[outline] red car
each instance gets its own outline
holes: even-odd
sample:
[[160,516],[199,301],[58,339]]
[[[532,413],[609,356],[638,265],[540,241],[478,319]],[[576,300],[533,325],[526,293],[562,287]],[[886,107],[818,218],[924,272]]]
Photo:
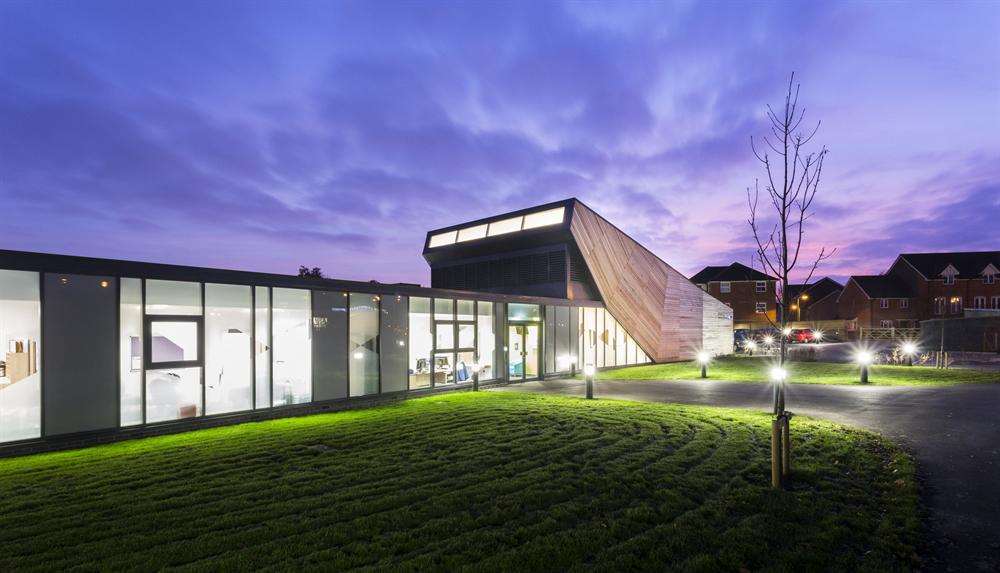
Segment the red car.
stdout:
[[792,343],[806,344],[812,342],[818,342],[812,329],[794,329],[788,337],[788,341]]

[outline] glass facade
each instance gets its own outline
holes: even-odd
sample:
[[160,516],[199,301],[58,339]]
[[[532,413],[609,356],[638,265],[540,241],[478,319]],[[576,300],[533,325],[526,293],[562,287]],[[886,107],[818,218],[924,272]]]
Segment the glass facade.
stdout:
[[3,362],[0,366],[0,442],[37,438],[41,436],[41,306],[39,273],[22,271],[0,270],[0,339]]
[[253,386],[254,382],[252,333],[254,326],[251,287],[238,285],[205,284],[205,409],[207,415],[248,410],[253,409]]
[[494,305],[490,302],[481,301],[477,303],[477,343],[478,365],[478,376],[481,381],[496,379],[495,363],[496,339],[494,325]]
[[202,325],[202,288],[201,283],[158,280],[145,280],[144,348],[143,353],[145,364],[144,390],[146,423],[150,423],[195,417],[203,414]]
[[120,345],[120,419],[123,426],[137,425],[143,423],[143,325],[142,280],[133,278],[121,278],[120,283],[119,335]]
[[311,324],[312,316],[310,291],[302,289],[272,288],[272,323],[273,384],[272,393],[274,406],[305,403],[311,401],[312,373]]
[[409,326],[408,378],[409,376],[408,386],[411,390],[431,387],[431,357],[433,349],[431,309],[431,302],[429,298],[419,297],[410,297],[408,322]]
[[270,288],[258,286],[254,290],[254,358],[255,380],[255,408],[271,408],[271,369]]
[[[118,325],[118,402],[120,426],[134,426],[313,402],[467,384],[500,379],[523,380],[579,372],[585,362],[607,367],[647,361],[647,356],[605,309],[486,301],[473,298],[440,298],[271,286],[117,277],[119,286]],[[0,443],[41,437],[41,319],[45,305],[40,272],[0,270],[0,340],[4,345],[0,367]]]
[[350,298],[349,329],[349,370],[350,396],[363,396],[379,393],[379,307],[380,297],[376,295],[351,293]]

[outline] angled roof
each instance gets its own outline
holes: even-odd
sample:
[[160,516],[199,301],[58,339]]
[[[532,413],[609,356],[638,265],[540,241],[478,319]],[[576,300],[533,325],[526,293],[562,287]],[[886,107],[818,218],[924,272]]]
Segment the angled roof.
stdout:
[[983,251],[981,252],[954,252],[932,253],[906,253],[899,255],[897,260],[902,259],[928,279],[935,279],[940,278],[942,271],[950,265],[954,266],[958,273],[957,278],[967,279],[979,277],[984,269],[991,264],[1000,269],[1000,251]]
[[710,282],[712,278],[726,268],[725,266],[707,266],[690,278],[691,282],[698,284],[704,284]]
[[892,275],[854,275],[849,279],[856,283],[869,298],[912,298],[914,294],[909,286],[903,281]]
[[810,284],[792,284],[788,285],[789,298],[795,298],[799,296],[803,293],[808,293],[810,302],[819,300],[833,293],[838,292],[844,288],[841,284],[828,277],[825,277]]
[[757,270],[746,266],[738,262],[734,262],[727,266],[708,266],[698,273],[691,277],[691,281],[697,284],[704,284],[710,282],[724,281],[729,282],[767,280],[773,281],[777,279]]

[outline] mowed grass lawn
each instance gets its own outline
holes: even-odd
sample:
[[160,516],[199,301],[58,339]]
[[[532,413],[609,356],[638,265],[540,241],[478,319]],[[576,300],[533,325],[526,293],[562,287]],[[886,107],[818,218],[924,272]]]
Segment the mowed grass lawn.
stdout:
[[876,435],[820,421],[794,419],[795,481],[788,492],[769,489],[769,418],[764,414],[738,410],[488,392],[466,392],[415,399],[387,407],[239,425],[66,452],[0,460],[0,570],[137,569],[228,570],[258,568],[300,569],[487,570],[728,570],[905,569],[911,566],[920,523],[912,459]]
[[[959,368],[939,369],[923,366],[871,365],[869,372],[869,385],[945,386],[966,383],[1000,383],[1000,371],[993,372]],[[769,372],[777,360],[772,357],[757,357],[732,356],[715,358],[708,366],[709,379],[744,382],[769,382]],[[790,383],[818,384],[860,384],[859,365],[846,363],[791,362],[786,365]],[[597,374],[597,379],[618,380],[689,380],[700,379],[700,364],[693,361],[628,367],[602,371]]]

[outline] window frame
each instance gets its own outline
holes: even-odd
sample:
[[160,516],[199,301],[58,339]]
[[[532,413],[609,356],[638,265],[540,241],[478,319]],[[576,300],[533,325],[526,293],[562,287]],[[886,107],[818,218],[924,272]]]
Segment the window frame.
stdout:
[[987,298],[981,295],[973,296],[973,309],[986,309]]
[[949,301],[949,309],[951,314],[957,314],[962,312],[963,308],[963,297],[952,297]]
[[[170,315],[157,314],[153,315],[144,315],[143,324],[143,364],[144,370],[165,370],[197,367],[204,368],[205,356],[204,316],[192,315]],[[152,325],[156,322],[175,323],[182,322],[195,323],[197,331],[197,346],[198,358],[194,360],[188,360],[161,362],[153,362],[152,357]]]
[[1000,310],[1000,296],[996,295],[995,295],[991,297],[991,308],[996,310]]
[[880,298],[879,301],[879,308],[882,309],[889,309],[890,307],[890,303],[888,298]]
[[892,320],[880,320],[881,328],[894,328],[894,324]]
[[995,284],[996,274],[992,273],[987,274],[983,275],[983,284],[987,284],[990,285]]
[[755,281],[755,293],[767,293],[767,281]]
[[909,307],[909,299],[899,299],[899,308],[902,309],[908,309]]
[[946,297],[934,297],[934,315],[945,315],[948,307],[948,301]]
[[720,294],[727,294],[731,293],[732,285],[731,281],[720,281]]
[[[755,303],[755,313],[762,313],[766,314],[767,310],[767,302],[763,301],[759,301]],[[763,306],[763,309],[760,308]]]
[[954,285],[955,283],[955,275],[953,274],[945,274],[947,275],[943,275],[943,284],[946,285]]

